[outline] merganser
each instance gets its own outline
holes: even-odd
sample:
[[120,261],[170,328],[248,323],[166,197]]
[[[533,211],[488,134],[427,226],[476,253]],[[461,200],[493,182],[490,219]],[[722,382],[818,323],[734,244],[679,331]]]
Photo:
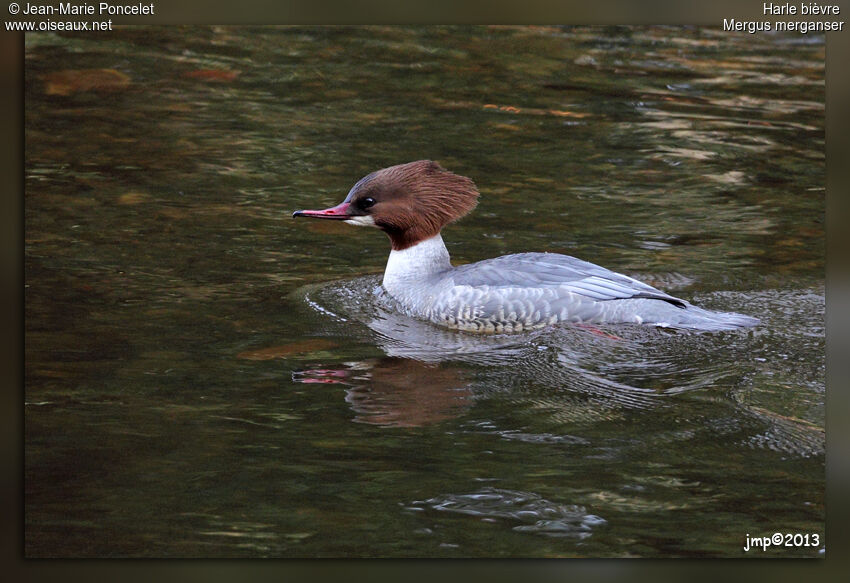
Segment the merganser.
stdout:
[[723,330],[757,325],[758,319],[739,314],[707,311],[632,278],[576,258],[556,253],[519,253],[454,267],[440,233],[444,226],[466,215],[476,206],[479,193],[472,179],[452,173],[431,160],[421,160],[378,170],[364,177],[353,186],[341,204],[322,210],[298,210],[292,216],[345,221],[351,225],[377,227],[388,235],[392,246],[382,283],[386,292],[397,301],[404,313],[452,329],[481,333],[508,333],[541,328],[559,322],[584,323],[634,323],[697,330]]

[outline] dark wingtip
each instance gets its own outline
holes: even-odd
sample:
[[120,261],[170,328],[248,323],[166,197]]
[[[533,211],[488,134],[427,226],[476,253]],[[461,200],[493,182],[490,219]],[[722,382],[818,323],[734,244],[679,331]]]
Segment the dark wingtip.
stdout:
[[664,294],[656,294],[645,292],[641,292],[630,297],[634,298],[651,299],[665,301],[681,309],[687,309],[687,304],[683,300]]

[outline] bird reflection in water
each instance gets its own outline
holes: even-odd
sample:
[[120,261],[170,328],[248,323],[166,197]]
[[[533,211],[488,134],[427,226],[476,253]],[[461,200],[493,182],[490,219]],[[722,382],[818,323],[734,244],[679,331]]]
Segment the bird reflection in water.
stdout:
[[432,424],[456,417],[470,407],[473,401],[473,395],[461,370],[445,366],[424,363],[409,359],[389,357],[381,360],[352,363],[344,368],[319,368],[293,372],[294,382],[305,383],[339,384],[347,386],[345,399],[355,413],[354,422],[391,427],[418,427]]

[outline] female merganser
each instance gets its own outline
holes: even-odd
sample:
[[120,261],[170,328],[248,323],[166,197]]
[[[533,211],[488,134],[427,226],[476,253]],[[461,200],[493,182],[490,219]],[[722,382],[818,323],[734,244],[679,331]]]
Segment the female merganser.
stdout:
[[449,172],[433,161],[421,160],[376,171],[358,181],[339,205],[323,210],[298,210],[292,216],[339,220],[353,225],[378,227],[389,236],[392,247],[382,285],[407,314],[453,329],[482,333],[504,333],[535,329],[559,322],[586,323],[635,323],[698,330],[721,330],[756,325],[758,320],[748,316],[704,310],[632,278],[566,255],[550,253],[521,253],[454,267],[439,232],[444,226],[464,216],[476,206],[479,192],[471,179]]

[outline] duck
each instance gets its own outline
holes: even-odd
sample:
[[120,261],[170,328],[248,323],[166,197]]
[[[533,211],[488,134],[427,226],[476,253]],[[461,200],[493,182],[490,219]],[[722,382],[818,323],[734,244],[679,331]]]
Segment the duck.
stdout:
[[425,320],[448,329],[481,334],[507,334],[534,330],[564,322],[582,325],[609,324],[635,324],[695,331],[728,330],[758,326],[759,319],[742,314],[707,310],[628,276],[568,255],[545,252],[530,252],[507,255],[454,267],[441,234],[443,228],[469,214],[477,206],[479,191],[472,179],[453,173],[432,160],[419,160],[376,170],[357,181],[340,204],[321,210],[297,210],[291,216],[344,222],[350,225],[380,229],[389,237],[391,248],[382,281],[383,291],[393,299],[397,309],[409,316]]

